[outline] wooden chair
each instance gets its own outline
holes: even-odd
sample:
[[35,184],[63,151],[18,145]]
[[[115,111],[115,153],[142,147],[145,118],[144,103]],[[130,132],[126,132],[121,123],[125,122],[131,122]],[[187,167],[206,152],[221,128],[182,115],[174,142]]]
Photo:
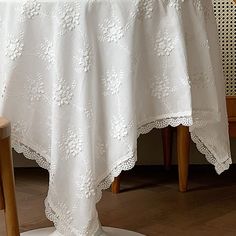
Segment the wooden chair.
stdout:
[[20,236],[19,230],[19,226],[17,212],[15,193],[15,186],[13,168],[12,159],[11,144],[10,139],[11,131],[10,122],[5,119],[0,117],[0,210],[4,210],[5,214],[6,228],[7,236]]
[[229,123],[229,131],[230,137],[232,137],[236,138],[236,96],[228,96],[226,102],[227,100],[227,107]]
[[[190,138],[189,131],[188,127],[183,126],[179,126],[178,128],[177,126],[177,152],[178,162],[179,184],[179,191],[182,192],[187,192],[188,174],[189,158],[190,142]],[[163,145],[164,163],[166,170],[170,169],[172,158],[171,160],[172,152],[172,127],[168,127],[163,129],[162,130],[162,141]],[[120,192],[120,176],[116,178],[112,184],[112,193],[116,193],[115,194]]]

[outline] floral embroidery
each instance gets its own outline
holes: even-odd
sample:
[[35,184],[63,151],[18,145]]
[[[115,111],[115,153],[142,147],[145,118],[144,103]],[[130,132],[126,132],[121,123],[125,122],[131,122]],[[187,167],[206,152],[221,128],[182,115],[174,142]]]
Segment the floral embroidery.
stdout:
[[91,68],[92,60],[92,49],[88,46],[80,53],[83,54],[79,57],[75,56],[74,59],[74,67],[77,72],[80,70],[77,67],[77,65],[79,65],[80,69],[81,67],[84,72],[89,72]]
[[71,158],[78,157],[78,156],[83,150],[83,146],[82,135],[73,131],[72,129],[68,129],[67,134],[63,137],[63,141],[59,144],[59,148],[65,153],[65,159],[69,159]]
[[88,107],[83,108],[83,111],[85,115],[88,119],[92,119],[93,115],[93,111],[92,104],[90,101],[87,106]]
[[112,122],[112,128],[111,130],[113,139],[114,138],[120,140],[128,135],[128,128],[129,128],[127,124],[125,122],[124,118],[120,115],[117,117],[113,117]]
[[207,49],[210,49],[209,42],[207,39],[203,41],[202,46]]
[[169,0],[169,6],[176,8],[177,10],[181,10],[181,4],[185,1],[183,0]]
[[96,150],[97,156],[96,154],[97,159],[101,159],[105,157],[104,156],[106,152],[106,145],[100,141],[98,142],[97,142],[96,146]]
[[137,10],[137,15],[138,19],[151,18],[153,13],[153,0],[141,0],[137,2],[138,7]]
[[2,88],[2,90],[1,97],[4,98],[6,94],[6,92],[7,86],[5,81]]
[[103,156],[106,152],[105,147],[106,146],[102,143],[99,143],[97,147],[97,148],[99,155]]
[[[75,104],[72,105],[78,110],[76,111],[80,112],[82,115],[83,113],[86,118],[86,121],[91,121],[91,120],[93,117],[93,107],[91,102],[88,102],[87,105],[78,106]],[[87,128],[89,128],[89,123],[87,123]]]
[[203,11],[203,8],[201,0],[194,0],[194,2],[193,3],[195,8],[199,11]]
[[69,3],[64,5],[64,6],[59,13],[60,13],[60,22],[62,29],[62,34],[63,34],[69,31],[73,31],[80,23],[80,11],[79,13],[80,7],[78,2],[76,3]]
[[21,41],[22,40],[12,37],[11,36],[8,40],[6,47],[6,50],[5,55],[9,57],[10,59],[14,61],[15,60],[21,56],[22,54],[23,49],[24,45]]
[[33,78],[30,78],[27,80],[28,84],[28,90],[27,88],[28,94],[28,99],[32,102],[36,100],[37,101],[39,101],[44,93],[45,93],[44,88],[44,84],[42,78],[42,77],[40,74]]
[[18,137],[16,138],[21,139],[24,135],[24,134],[26,131],[26,127],[23,121],[18,121],[12,124],[12,136],[14,137]]
[[73,90],[75,86],[74,82],[72,86],[71,86],[67,84],[65,80],[61,79],[59,79],[55,88],[55,90],[54,94],[53,99],[57,104],[59,106],[71,104],[70,103],[73,97]]
[[6,97],[7,85],[7,80],[6,75],[2,75],[4,74],[0,75],[1,79],[2,77],[1,88],[1,98],[2,98]]
[[56,59],[54,47],[52,42],[50,42],[47,40],[45,40],[45,41],[41,43],[39,49],[37,53],[40,58],[47,63],[47,67],[49,68],[52,64],[54,64]]
[[100,35],[99,39],[102,41],[113,42],[118,42],[124,35],[124,30],[121,25],[120,21],[117,19],[109,20],[111,19],[106,19],[103,23],[99,25],[100,31]]
[[95,196],[96,192],[95,188],[94,183],[95,182],[91,171],[89,171],[87,172],[85,177],[81,177],[83,178],[82,183],[83,184],[80,184],[79,190],[81,194],[79,197],[82,198],[88,198],[86,199],[93,197],[91,196]]
[[[70,209],[67,204],[63,201],[61,199],[58,195],[57,192],[51,182],[50,181],[49,193],[48,191],[48,196],[45,202],[46,206],[46,214],[49,219],[51,219],[52,215],[51,211],[52,212],[55,212],[56,217],[62,221],[67,226],[61,225],[60,226],[60,230],[67,232],[69,226],[72,224],[73,220],[73,215]],[[51,204],[53,207],[53,209],[51,209]],[[55,211],[56,209],[56,213]]]
[[168,96],[171,90],[171,87],[167,76],[164,76],[160,78],[155,76],[155,78],[150,87],[151,89],[151,95],[158,98],[159,99],[163,98]]
[[119,91],[121,85],[121,81],[123,77],[123,73],[122,72],[118,73],[113,69],[111,71],[107,71],[106,75],[102,80],[104,87],[104,96],[117,94]]
[[207,72],[197,72],[199,73],[192,74],[190,77],[190,84],[191,86],[200,87],[204,88],[210,81],[210,80],[209,76]]
[[41,5],[38,1],[34,0],[30,0],[26,2],[25,2],[22,7],[22,15],[23,15],[29,19],[31,19],[36,16],[39,15],[41,7]]
[[155,44],[155,48],[154,49],[158,56],[170,56],[171,53],[174,49],[174,42],[172,38],[169,35],[167,31],[163,31],[165,32],[160,32],[158,36],[157,37]]
[[179,80],[183,86],[185,86],[189,88],[190,87],[191,87],[190,77],[187,75],[183,76],[182,76]]

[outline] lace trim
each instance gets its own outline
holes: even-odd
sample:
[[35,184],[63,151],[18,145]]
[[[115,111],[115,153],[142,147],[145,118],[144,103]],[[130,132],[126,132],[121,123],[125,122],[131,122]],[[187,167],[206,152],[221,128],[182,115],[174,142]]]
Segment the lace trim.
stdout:
[[12,136],[12,146],[17,153],[21,153],[28,159],[36,161],[39,166],[50,171],[50,164],[45,158],[35,151],[33,150],[29,147],[19,142],[17,138],[13,138]]
[[[96,195],[96,200],[99,201],[102,195],[102,190],[108,189],[114,180],[115,177],[119,176],[122,171],[129,170],[133,168],[136,162],[136,150],[134,151],[130,150],[122,159],[126,161],[124,161],[119,164],[113,169],[111,171],[98,185]],[[189,115],[185,117],[168,118],[166,119],[158,120],[142,125],[138,128],[137,137],[141,134],[145,134],[149,132],[153,129],[156,128],[160,129],[169,126],[175,127],[180,125],[189,126],[193,126],[193,119]],[[201,153],[205,155],[207,160],[214,165],[216,170],[218,174],[222,173],[225,170],[229,168],[229,166],[232,162],[229,157],[225,162],[221,163],[217,162],[213,155],[196,135],[195,135],[193,129],[191,132],[191,137],[194,143],[196,143],[197,148]],[[18,142],[13,142],[13,147],[17,153],[23,153],[25,157],[29,159],[34,160],[42,167],[50,171],[50,163],[47,162],[47,160],[27,146]],[[59,227],[57,227],[58,224],[63,222],[60,218],[59,220],[55,211],[56,209],[52,209],[46,198],[45,202],[46,210],[46,214],[49,220],[53,221],[56,228],[66,227],[66,223]],[[96,232],[90,232],[92,236]]]
[[114,180],[114,178],[119,176],[120,175],[122,171],[126,171],[130,170],[134,167],[137,160],[136,156],[137,152],[135,149],[135,152],[130,150],[130,151],[121,159],[126,160],[122,162],[115,167],[106,178],[104,178],[98,186],[97,188],[96,199],[97,202],[100,201],[100,200],[102,196],[102,190],[108,189],[111,185]]
[[[135,165],[137,159],[136,156],[136,149],[134,153],[130,151],[126,156],[125,161],[116,166],[104,180],[98,185],[97,192],[97,200],[98,202],[101,198],[102,194],[102,190],[108,189],[114,180],[114,178],[118,177],[121,173],[123,171],[131,170]],[[159,120],[154,121],[143,125],[138,128],[137,137],[138,138],[141,134],[145,134],[149,133],[152,129],[156,128],[159,129],[164,128],[168,126],[176,127],[180,125],[189,126],[191,126],[193,123],[192,117],[178,117],[174,118],[170,118]]]
[[213,155],[209,150],[197,136],[192,131],[191,134],[191,138],[196,145],[196,146],[200,153],[204,154],[208,162],[215,166],[215,171],[216,169],[217,174],[221,174],[224,171],[228,169],[229,169],[230,165],[231,163],[232,165],[232,161],[230,157],[225,161],[222,163],[217,162]]
[[165,128],[168,126],[176,127],[180,125],[186,126],[190,126],[193,124],[193,120],[192,117],[187,116],[185,117],[167,118],[166,119],[156,120],[140,126],[138,126],[138,136],[139,138],[140,134],[146,134],[150,132],[151,130],[155,128],[160,129]]

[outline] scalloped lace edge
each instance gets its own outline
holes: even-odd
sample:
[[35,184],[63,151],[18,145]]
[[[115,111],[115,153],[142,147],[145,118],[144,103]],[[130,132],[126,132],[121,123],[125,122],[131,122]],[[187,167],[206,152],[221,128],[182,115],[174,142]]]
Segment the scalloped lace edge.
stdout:
[[[101,199],[102,195],[102,190],[108,189],[111,185],[114,180],[114,178],[118,177],[121,173],[123,171],[131,170],[135,165],[136,161],[136,149],[135,152],[128,152],[127,155],[122,158],[124,161],[119,164],[113,169],[111,171],[97,186],[96,199],[97,203]],[[181,117],[162,119],[156,120],[140,126],[137,132],[137,138],[142,134],[146,134],[150,132],[154,128],[160,129],[164,128],[168,126],[176,127],[180,125],[187,126],[193,126],[193,120],[191,116],[184,116],[186,117]],[[194,129],[191,132],[191,137],[193,141],[196,145],[198,150],[203,154],[204,154],[209,163],[213,164],[218,174],[222,173],[225,169],[226,171],[232,163],[230,156],[224,163],[218,163],[211,152],[209,150],[202,142],[194,133]],[[13,147],[17,153],[22,153],[27,158],[33,160],[37,162],[39,166],[50,171],[50,163],[48,163],[46,159],[39,154],[23,144],[19,142],[13,142]],[[46,210],[45,211],[47,216],[49,220],[53,221],[56,228],[60,220],[58,218],[55,213],[56,209],[52,209],[49,203],[46,198],[45,203]],[[91,232],[92,236],[95,232]]]
[[12,142],[12,146],[14,150],[18,153],[21,153],[28,159],[36,161],[39,166],[49,171],[50,171],[50,164],[45,158],[35,151],[33,150],[29,147],[25,145],[20,142],[19,142],[17,138],[12,137],[13,141]]
[[204,154],[207,160],[210,164],[214,165],[215,169],[217,173],[217,174],[221,174],[224,171],[228,169],[229,169],[230,165],[231,163],[232,165],[232,161],[230,157],[228,157],[225,161],[221,163],[217,162],[215,157],[213,155],[200,139],[197,135],[196,136],[192,130],[191,134],[191,138],[192,140],[196,145],[196,146],[200,153]]

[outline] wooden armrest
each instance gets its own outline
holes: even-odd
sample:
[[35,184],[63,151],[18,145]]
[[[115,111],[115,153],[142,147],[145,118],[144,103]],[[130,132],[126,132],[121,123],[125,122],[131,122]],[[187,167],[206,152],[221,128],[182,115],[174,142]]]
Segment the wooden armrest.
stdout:
[[2,117],[0,117],[0,139],[3,139],[9,137],[11,133],[11,127],[10,122],[6,119]]

